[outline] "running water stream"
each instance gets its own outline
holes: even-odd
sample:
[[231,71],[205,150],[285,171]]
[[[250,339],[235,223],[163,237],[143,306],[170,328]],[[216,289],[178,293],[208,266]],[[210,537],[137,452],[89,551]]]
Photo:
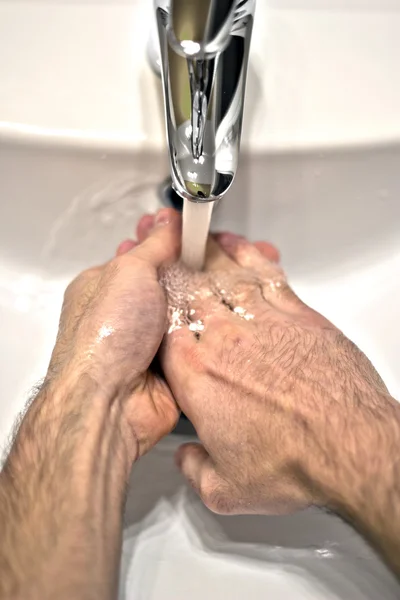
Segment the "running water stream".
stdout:
[[183,209],[182,248],[182,260],[186,267],[192,270],[202,270],[204,263],[207,242],[214,202],[198,203],[185,199]]

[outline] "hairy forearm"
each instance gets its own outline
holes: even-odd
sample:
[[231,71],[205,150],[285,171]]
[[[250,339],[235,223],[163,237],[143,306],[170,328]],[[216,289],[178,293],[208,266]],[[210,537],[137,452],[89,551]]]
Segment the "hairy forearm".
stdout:
[[346,417],[347,422],[341,433],[337,438],[335,453],[332,458],[328,476],[323,475],[325,493],[332,508],[353,524],[371,543],[395,571],[400,575],[400,404],[388,397],[380,397],[375,405],[353,410]]
[[117,587],[123,508],[127,481],[136,450],[129,428],[124,418],[124,403],[120,398],[105,398],[100,388],[87,376],[81,375],[77,378],[65,376],[60,382],[46,384],[35,400],[24,418],[0,478],[0,598],[45,599],[49,598],[106,599],[114,597]]
[[365,456],[361,456],[354,464],[357,470],[354,474],[353,486],[349,487],[348,499],[344,499],[342,507],[343,514],[348,516],[360,530],[372,543],[396,572],[400,575],[400,420],[400,405],[392,405],[385,413],[385,417],[379,413],[374,420],[374,434],[365,440],[366,448]]

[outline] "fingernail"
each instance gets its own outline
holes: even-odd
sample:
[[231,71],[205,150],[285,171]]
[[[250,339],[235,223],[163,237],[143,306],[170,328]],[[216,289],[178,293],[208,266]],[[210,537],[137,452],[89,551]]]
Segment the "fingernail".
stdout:
[[156,215],[155,220],[155,226],[161,226],[169,224],[172,220],[172,214],[171,209],[167,208],[162,208],[164,209],[160,209]]

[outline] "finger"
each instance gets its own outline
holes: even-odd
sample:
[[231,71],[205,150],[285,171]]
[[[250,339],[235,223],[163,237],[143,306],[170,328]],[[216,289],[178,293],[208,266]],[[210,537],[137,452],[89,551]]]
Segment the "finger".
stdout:
[[[279,263],[280,259],[280,254],[277,248],[272,244],[267,242],[261,241],[256,241],[253,245],[265,258],[274,263]],[[236,234],[232,234],[231,232],[219,232],[213,235],[216,240],[221,246],[228,255],[231,256],[231,244],[229,244],[230,239],[241,240],[245,240],[245,238]],[[224,244],[224,237],[228,238],[228,243]]]
[[179,447],[175,457],[176,462],[178,467],[191,486],[200,497],[205,505],[214,512],[220,514],[229,514],[232,510],[233,504],[225,482],[220,478],[215,469],[211,458],[205,449],[201,444],[189,443]]
[[133,398],[130,420],[138,446],[139,456],[142,456],[150,450],[164,437],[170,433],[175,428],[179,418],[180,412],[172,393],[166,382],[159,376],[148,373],[146,380],[146,387],[141,391],[136,391]]
[[163,372],[166,380],[181,409],[196,428],[199,435],[203,432],[201,425],[204,421],[204,411],[208,401],[208,395],[199,394],[198,384],[200,380],[206,390],[212,383],[209,373],[213,373],[215,366],[215,358],[210,352],[210,346],[202,342],[203,333],[198,340],[194,333],[186,326],[169,334],[165,335],[159,354]]
[[277,264],[280,262],[280,253],[274,245],[267,242],[262,241],[258,241],[253,244],[262,255],[270,261]]
[[278,251],[272,246],[264,242],[258,242],[257,245],[250,243],[246,238],[230,233],[222,233],[217,236],[217,240],[227,254],[241,267],[254,270],[257,274],[261,286],[263,297],[272,305],[277,308],[284,310],[298,309],[301,303],[288,284],[284,272],[276,263],[271,261],[272,255],[275,258],[279,257]]
[[218,243],[227,255],[240,266],[246,268],[256,268],[265,267],[270,262],[267,256],[259,251],[259,249],[252,244],[244,237],[228,232],[217,234],[216,239]]
[[241,236],[227,232],[217,235],[217,242],[236,264],[246,269],[251,269],[257,272],[261,279],[264,280],[266,285],[279,282],[281,284],[285,283],[285,278],[282,270],[265,255],[270,253],[269,244],[263,243],[263,253],[245,238]]
[[116,251],[116,256],[120,256],[134,249],[138,244],[138,243],[132,240],[124,240],[124,241],[120,243]]
[[[184,396],[189,399],[192,395],[196,393],[196,384],[197,376],[204,373],[205,358],[203,345],[196,340],[195,334],[185,325],[172,332],[165,335],[160,350],[159,355],[163,372],[167,381],[170,385],[173,394],[177,395],[180,391],[185,390]],[[186,405],[180,407],[191,420],[194,416],[191,407]]]
[[173,209],[167,208],[159,210],[154,220],[154,226],[151,230],[147,238],[138,247],[133,250],[133,253],[136,257],[148,262],[156,268],[170,264],[176,261],[179,257],[181,244],[181,215]]
[[154,225],[155,215],[146,214],[139,221],[137,227],[137,238],[140,243],[144,241],[148,236],[150,232]]
[[235,263],[228,255],[214,237],[215,236],[210,236],[207,243],[205,266],[205,271],[226,270],[231,270],[237,267]]

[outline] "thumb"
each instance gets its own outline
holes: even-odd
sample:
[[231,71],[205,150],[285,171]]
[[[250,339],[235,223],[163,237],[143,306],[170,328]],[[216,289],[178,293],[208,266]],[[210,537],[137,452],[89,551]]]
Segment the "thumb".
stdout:
[[231,511],[231,499],[227,485],[221,478],[216,471],[212,460],[205,448],[201,444],[195,443],[188,443],[179,447],[175,456],[177,465],[191,486],[197,493],[205,505],[211,510],[216,513],[223,514],[229,514]]
[[144,242],[132,250],[132,254],[144,261],[148,262],[156,268],[175,262],[179,258],[181,243],[181,235],[182,219],[180,214],[172,208],[163,208],[156,215],[153,228]]

